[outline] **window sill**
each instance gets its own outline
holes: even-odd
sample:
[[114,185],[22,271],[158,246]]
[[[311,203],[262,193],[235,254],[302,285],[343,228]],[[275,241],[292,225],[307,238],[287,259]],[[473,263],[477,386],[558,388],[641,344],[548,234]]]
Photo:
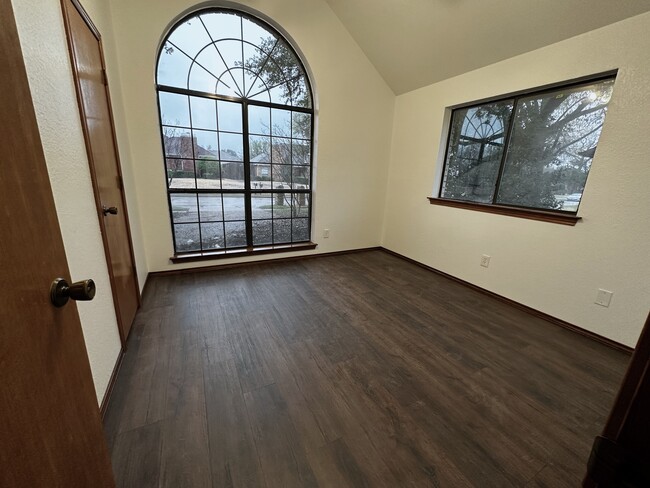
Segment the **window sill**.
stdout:
[[201,252],[178,254],[171,257],[170,261],[175,264],[181,263],[237,257],[261,255],[266,254],[287,252],[309,250],[315,249],[318,245],[310,241],[302,243],[277,245],[273,246],[263,246],[252,248],[252,247],[240,249],[217,251]]
[[541,221],[565,225],[575,226],[577,222],[582,218],[572,214],[562,214],[554,212],[503,206],[453,200],[432,197],[428,197],[430,204],[444,206],[459,208],[514,217]]

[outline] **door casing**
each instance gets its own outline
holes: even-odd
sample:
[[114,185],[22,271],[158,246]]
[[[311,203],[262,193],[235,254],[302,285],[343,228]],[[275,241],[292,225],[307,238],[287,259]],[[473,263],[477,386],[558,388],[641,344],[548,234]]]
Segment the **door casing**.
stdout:
[[[141,299],[129,220],[112,107],[106,72],[101,34],[83,7],[78,0],[61,0],[63,14],[77,97],[89,164],[98,218],[106,257],[122,347],[126,348],[126,342],[137,310],[141,304]],[[87,71],[80,77],[80,71],[87,68],[88,57],[86,51],[96,49],[97,66],[93,66],[95,77],[99,77],[103,86],[101,93],[105,98],[96,102],[106,105],[106,135],[110,140],[109,147],[103,147],[114,155],[114,169],[106,175],[107,163],[98,160],[97,153],[102,141],[98,141],[89,122],[89,109],[87,101],[88,90],[84,91],[84,83],[90,83]],[[115,216],[103,214],[102,205],[118,206],[119,214]],[[85,45],[79,45],[89,33],[92,40]],[[112,188],[107,188],[106,180]],[[107,191],[113,194],[107,197]],[[107,198],[114,201],[102,201]],[[79,24],[79,18],[84,22]]]

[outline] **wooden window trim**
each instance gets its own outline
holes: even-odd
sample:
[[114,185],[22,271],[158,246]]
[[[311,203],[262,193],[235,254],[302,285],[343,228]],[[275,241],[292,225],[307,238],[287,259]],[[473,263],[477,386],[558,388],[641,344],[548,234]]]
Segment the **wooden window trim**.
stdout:
[[217,251],[192,252],[179,254],[170,257],[170,261],[175,264],[200,261],[239,257],[288,252],[297,251],[312,250],[318,247],[316,243],[310,241],[309,242],[282,244],[251,247],[236,249]]
[[582,219],[575,214],[559,213],[532,209],[480,203],[455,200],[432,197],[428,197],[430,204],[464,209],[509,216],[558,224],[573,226]]

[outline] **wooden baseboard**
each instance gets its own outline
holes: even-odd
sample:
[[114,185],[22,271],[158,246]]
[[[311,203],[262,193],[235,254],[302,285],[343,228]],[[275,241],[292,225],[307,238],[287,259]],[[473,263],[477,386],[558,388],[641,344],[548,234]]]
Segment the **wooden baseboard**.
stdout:
[[106,412],[115,383],[118,373],[122,364],[123,359],[124,355],[124,350],[122,347],[112,372],[106,391],[102,400],[100,408],[100,412],[102,420],[104,419]]
[[629,354],[633,354],[634,348],[630,347],[560,319],[528,306],[456,277],[391,250],[382,247],[381,250],[389,254],[404,260],[461,284],[528,313],[532,315],[543,319],[555,325],[566,329],[601,343],[609,347]]
[[163,276],[201,272],[206,272],[239,267],[244,267],[253,265],[256,266],[264,264],[272,264],[309,259],[335,256],[362,252],[382,250],[383,248],[378,246],[371,247],[329,252],[298,256],[282,257],[270,259],[257,260],[253,260],[237,263],[233,263],[200,267],[195,267],[162,271],[150,272],[148,278],[154,276]]

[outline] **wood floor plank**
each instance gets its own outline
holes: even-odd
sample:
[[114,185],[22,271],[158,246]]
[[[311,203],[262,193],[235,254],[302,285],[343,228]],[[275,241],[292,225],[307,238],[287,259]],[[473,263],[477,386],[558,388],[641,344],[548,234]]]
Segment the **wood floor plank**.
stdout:
[[207,410],[208,431],[210,444],[210,461],[213,487],[262,487],[266,486],[262,473],[241,387],[234,360],[230,359],[221,360],[220,349],[205,348],[205,390]]
[[118,488],[129,488],[133,487],[152,488],[159,486],[160,466],[160,452],[162,435],[159,423],[155,423],[117,435],[112,446],[111,454],[113,467],[116,471],[115,476]]
[[168,414],[161,422],[162,438],[160,483],[162,487],[193,487],[200,488],[212,486],[206,406],[203,372],[203,352],[200,345],[192,344],[190,339],[186,337],[186,342],[178,344],[177,348],[170,348],[170,371],[165,402]]
[[602,427],[630,356],[558,327],[448,279],[378,250],[360,253],[151,278],[137,317],[104,423],[119,486],[258,487],[467,487],[546,486],[557,488],[576,486],[584,471],[592,439]]
[[304,449],[288,414],[286,405],[278,388],[274,385],[268,385],[244,394],[248,415],[253,427],[254,437],[267,486],[280,487],[313,487],[318,486],[312,470],[307,460]]

